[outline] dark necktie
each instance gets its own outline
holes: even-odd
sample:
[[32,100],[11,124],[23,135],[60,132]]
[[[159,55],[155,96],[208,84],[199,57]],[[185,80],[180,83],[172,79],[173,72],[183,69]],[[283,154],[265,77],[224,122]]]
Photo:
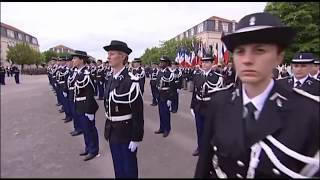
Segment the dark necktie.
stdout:
[[255,117],[254,112],[257,110],[255,106],[250,102],[245,105],[247,112],[244,117],[245,121],[245,127],[247,138],[248,146],[251,146],[253,142],[251,140],[254,135],[255,124],[257,123]]
[[301,84],[302,85],[300,81],[297,81],[296,84],[296,88],[301,88]]

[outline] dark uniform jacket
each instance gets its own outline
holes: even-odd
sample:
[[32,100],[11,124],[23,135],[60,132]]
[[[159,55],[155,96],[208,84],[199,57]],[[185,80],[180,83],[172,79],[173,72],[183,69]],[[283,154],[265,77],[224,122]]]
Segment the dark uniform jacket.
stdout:
[[[282,147],[276,147],[276,141],[295,152],[310,157],[314,157],[319,148],[319,102],[304,95],[303,91],[297,91],[293,89],[287,90],[276,82],[268,96],[255,126],[255,130],[250,140],[245,138],[246,133],[244,129],[242,93],[241,86],[227,88],[214,94],[214,99],[210,103],[210,110],[207,111],[208,115],[205,126],[203,142],[204,146],[201,150],[195,173],[195,177],[199,178],[206,177],[229,177],[247,177],[247,173],[250,157],[250,146],[255,143],[264,144],[257,162],[254,177],[285,178],[289,178],[283,171],[279,169],[279,164],[272,162],[269,154],[274,154],[281,164],[292,171],[299,173],[306,164],[296,160],[297,156],[293,154],[293,157],[287,155],[288,150]],[[265,154],[268,150],[269,155]],[[255,165],[253,160],[252,165]]]
[[144,93],[145,77],[145,72],[144,68],[140,67],[136,68],[133,68],[132,71],[133,75],[137,76],[138,78],[139,76],[139,83],[142,94]]
[[65,66],[61,66],[63,67],[60,67],[57,73],[56,78],[57,76],[57,81],[59,89],[62,91],[67,93],[68,92],[67,81],[69,73],[69,68]]
[[175,88],[174,75],[167,66],[166,68],[159,71],[156,82],[156,87],[158,88],[159,92],[157,99],[164,101],[170,100],[171,102],[174,98],[174,94],[176,90]]
[[152,86],[156,86],[157,74],[158,76],[159,69],[158,68],[154,68],[151,70],[151,74],[150,85]]
[[224,80],[224,84],[227,85],[228,85],[235,82],[236,71],[235,70],[233,67],[229,68],[230,67],[226,68],[224,72],[223,71]]
[[221,88],[223,84],[223,77],[216,73],[212,70],[206,75],[203,70],[201,73],[197,73],[194,77],[194,88],[191,101],[191,109],[194,109],[195,112],[199,112],[201,111],[204,115],[206,112],[206,110],[211,99],[212,94]]
[[67,79],[68,94],[68,98],[69,100],[74,102],[76,100],[74,99],[75,93],[75,83],[77,72],[77,68],[74,68],[69,70],[69,75]]
[[[301,86],[300,89],[301,89],[311,94],[316,96],[320,96],[320,82],[313,78],[309,76],[308,77]],[[292,89],[294,86],[294,77],[292,76],[293,77],[289,77],[281,79],[278,80],[281,85],[289,89]]]
[[105,75],[104,70],[105,70],[103,66],[101,65],[97,67],[96,75],[96,79],[97,83],[104,83],[105,81]]
[[17,68],[19,67],[13,66],[11,71],[15,74],[18,75],[20,72],[21,71]]
[[75,104],[76,112],[79,114],[86,114],[84,113],[91,114],[95,114],[99,107],[94,97],[94,87],[90,74],[89,68],[85,66],[80,69],[79,70],[75,78]]
[[5,69],[3,66],[0,66],[0,75],[5,75],[6,70]]
[[176,68],[172,73],[174,73],[174,77],[175,87],[177,89],[181,89],[182,87],[182,72],[180,68]]
[[290,74],[286,71],[281,71],[280,74],[281,78],[285,78],[290,76]]
[[104,97],[104,102],[106,119],[104,135],[106,139],[115,144],[122,143],[128,143],[131,141],[142,141],[144,132],[144,126],[143,103],[142,96],[139,89],[139,78],[135,77],[132,73],[129,73],[127,68],[125,68],[116,79],[111,76],[106,84],[106,87]]

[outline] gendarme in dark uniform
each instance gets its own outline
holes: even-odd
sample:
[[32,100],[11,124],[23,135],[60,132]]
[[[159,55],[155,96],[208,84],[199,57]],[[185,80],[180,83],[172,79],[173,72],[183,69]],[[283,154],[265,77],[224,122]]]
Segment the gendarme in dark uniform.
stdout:
[[158,104],[157,99],[159,91],[158,90],[156,86],[156,84],[157,76],[159,72],[159,68],[158,68],[156,63],[154,61],[152,64],[152,67],[150,75],[150,84],[152,95],[152,104],[150,105],[155,106],[159,105]]
[[[198,73],[194,75],[194,89],[192,94],[191,105],[190,107],[193,114],[195,118],[196,125],[197,139],[197,147],[193,154],[191,155],[195,156],[199,155],[199,150],[201,146],[201,140],[203,132],[204,127],[204,123],[207,110],[209,108],[208,105],[214,92],[215,92],[220,88],[222,87],[223,83],[223,77],[219,74],[215,72],[214,72],[211,67],[210,69],[204,69]],[[206,62],[211,62],[213,65],[214,57],[207,55],[207,56],[202,58],[203,65]]]
[[88,56],[86,52],[77,50],[71,55],[73,58],[73,62],[77,68],[77,73],[75,79],[74,89],[75,93],[75,106],[76,112],[79,116],[80,122],[82,129],[84,137],[85,143],[85,150],[80,154],[81,156],[86,155],[84,161],[90,160],[97,156],[99,152],[99,143],[97,129],[95,125],[95,114],[99,107],[94,97],[94,85],[91,78],[90,74],[90,70],[85,64],[88,60]]
[[131,70],[132,74],[139,78],[139,83],[142,94],[144,93],[145,77],[145,71],[143,67],[141,67],[141,59],[139,58],[134,58],[134,61],[133,59],[132,63],[136,63],[138,64],[137,67],[133,67]]
[[[306,70],[306,67],[292,67],[293,74],[291,77],[287,77],[282,79],[279,79],[279,83],[284,86],[290,89],[295,88],[297,88],[307,92],[308,93],[316,96],[320,96],[320,82],[315,79],[309,75],[309,72],[307,68]],[[311,69],[311,67],[315,59],[313,54],[311,53],[296,53],[293,58],[292,61],[292,66],[310,66]],[[304,68],[299,70],[299,74],[299,75],[297,74],[296,73],[294,68]],[[301,73],[304,73],[303,76],[300,75]]]
[[175,61],[172,62],[172,67],[170,69],[171,71],[174,75],[174,89],[176,90],[173,90],[174,94],[173,98],[171,111],[172,113],[176,113],[178,111],[179,103],[179,91],[181,90],[182,86],[182,72],[180,68],[178,67],[179,63]]
[[[106,83],[105,89],[104,100],[105,111],[106,119],[104,136],[109,143],[112,156],[115,174],[115,178],[138,178],[137,150],[138,144],[142,141],[144,133],[144,122],[143,101],[141,92],[139,86],[139,78],[133,75],[124,64],[128,60],[128,56],[132,51],[125,42],[113,40],[110,45],[105,46],[104,48],[108,53],[108,59],[113,70],[111,75]],[[118,56],[121,52],[123,56]]]
[[98,67],[97,65],[96,76],[96,82],[98,90],[98,94],[99,100],[103,100],[104,91],[105,77],[105,68],[103,67],[102,60],[99,59],[97,62]]
[[[289,27],[285,27],[278,18],[268,13],[254,13],[246,16],[240,20],[235,32],[222,37],[222,41],[233,54],[235,67],[241,81],[238,86],[232,86],[224,88],[214,94],[213,99],[210,103],[204,131],[203,145],[196,168],[195,177],[200,178],[212,177],[227,178],[300,178],[311,177],[319,175],[319,112],[319,100],[296,89],[290,90],[282,86],[276,81],[272,79],[272,69],[282,62],[283,56],[276,49],[280,46],[286,48],[293,39],[295,32]],[[262,51],[260,55],[252,55],[258,48]],[[263,89],[258,90],[264,83]]]

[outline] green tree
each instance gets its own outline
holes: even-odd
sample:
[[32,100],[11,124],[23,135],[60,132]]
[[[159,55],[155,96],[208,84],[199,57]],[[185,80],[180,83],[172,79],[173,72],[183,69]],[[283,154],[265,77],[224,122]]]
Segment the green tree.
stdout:
[[294,28],[297,33],[295,40],[291,46],[287,48],[286,53],[285,62],[290,62],[293,57],[294,53],[299,52],[310,52],[314,53],[318,57],[320,57],[320,43],[319,24],[320,26],[319,17],[320,17],[319,12],[320,2],[268,2],[264,10],[265,12],[269,12],[280,17],[283,23]]
[[53,51],[48,50],[50,51],[45,51],[42,53],[44,57],[44,62],[47,63],[53,58],[51,57],[58,57],[58,53],[57,53]]
[[25,63],[29,65],[34,63],[34,51],[28,44],[24,43],[19,43],[14,46],[8,47],[7,58],[10,61],[15,64],[17,64],[21,65],[22,69],[23,69]]

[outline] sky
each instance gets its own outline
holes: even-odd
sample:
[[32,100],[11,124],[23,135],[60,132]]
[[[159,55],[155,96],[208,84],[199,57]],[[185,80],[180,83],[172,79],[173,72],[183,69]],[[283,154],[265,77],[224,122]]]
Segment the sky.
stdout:
[[170,40],[172,38],[207,19],[212,16],[216,16],[227,19],[239,21],[245,15],[258,12],[262,12],[267,3],[265,2],[1,2],[1,22],[8,24],[36,37],[40,46],[40,52],[45,51],[52,47],[62,44],[73,49],[86,51],[90,55],[97,59],[107,60],[107,53],[102,47],[110,44],[111,40],[120,40],[126,42],[133,51],[129,56],[130,60],[136,57],[142,56],[146,48],[158,47],[162,41]]

